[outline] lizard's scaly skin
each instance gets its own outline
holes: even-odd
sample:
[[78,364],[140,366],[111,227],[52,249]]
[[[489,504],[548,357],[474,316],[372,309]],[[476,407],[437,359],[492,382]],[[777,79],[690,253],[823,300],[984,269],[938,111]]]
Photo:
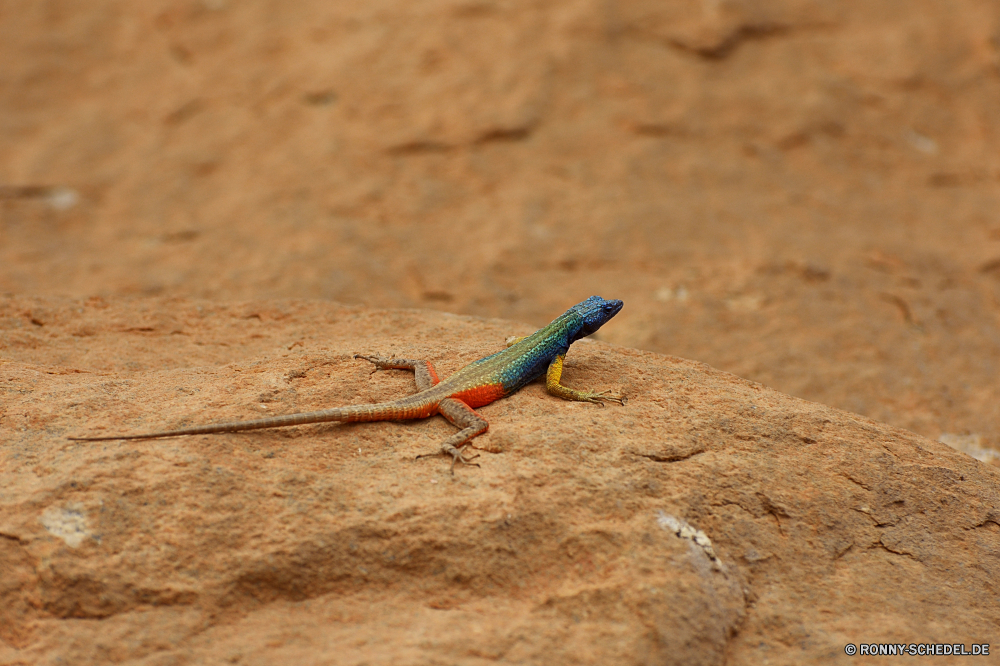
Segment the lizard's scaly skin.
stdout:
[[471,363],[441,382],[430,362],[421,360],[389,359],[356,355],[373,363],[380,369],[409,369],[414,371],[419,393],[388,402],[340,407],[317,411],[251,420],[195,426],[144,434],[68,438],[77,441],[144,439],[251,430],[328,422],[398,421],[424,418],[440,414],[461,430],[442,444],[442,451],[452,456],[454,462],[469,463],[459,449],[488,428],[488,422],[474,410],[515,392],[542,374],[546,374],[546,385],[550,393],[564,399],[602,404],[607,400],[625,404],[625,396],[579,391],[560,384],[564,356],[573,342],[593,333],[621,310],[624,302],[593,296],[569,309],[548,325],[526,337],[514,339],[506,349]]

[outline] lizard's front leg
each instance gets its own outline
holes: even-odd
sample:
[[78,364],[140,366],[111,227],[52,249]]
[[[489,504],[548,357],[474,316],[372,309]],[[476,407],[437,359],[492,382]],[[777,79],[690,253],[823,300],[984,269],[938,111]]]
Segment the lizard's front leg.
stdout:
[[546,377],[546,388],[552,394],[566,400],[588,402],[604,406],[604,401],[611,401],[624,405],[627,400],[626,396],[610,393],[609,391],[595,392],[581,391],[564,386],[560,383],[565,353],[555,356],[548,366]]
[[361,358],[374,364],[377,369],[406,369],[414,371],[418,391],[424,391],[439,383],[439,378],[431,362],[423,360],[415,360],[391,358],[385,358],[377,356],[370,356],[355,354],[354,359]]
[[[443,442],[441,446],[441,452],[452,456],[451,474],[454,474],[454,465],[458,463],[479,466],[478,464],[469,462],[476,457],[466,458],[460,449],[472,439],[486,431],[489,426],[487,421],[464,402],[454,398],[445,398],[440,402],[438,407],[440,414],[461,430]],[[439,454],[425,454],[417,456],[418,459]]]

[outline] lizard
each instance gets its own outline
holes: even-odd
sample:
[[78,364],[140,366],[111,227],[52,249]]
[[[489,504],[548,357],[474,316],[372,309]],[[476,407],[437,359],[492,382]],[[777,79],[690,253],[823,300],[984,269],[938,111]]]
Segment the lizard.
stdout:
[[528,336],[509,339],[505,349],[470,363],[441,382],[430,361],[393,358],[355,354],[354,358],[370,361],[376,370],[403,369],[413,371],[418,392],[389,402],[355,405],[249,420],[193,426],[142,434],[69,437],[73,441],[133,440],[244,431],[328,422],[400,421],[426,418],[440,414],[460,430],[442,443],[440,452],[416,457],[446,454],[452,456],[451,473],[457,463],[479,466],[461,451],[471,440],[488,429],[489,422],[474,410],[514,393],[544,373],[548,392],[562,399],[604,405],[605,401],[626,404],[626,397],[606,391],[596,392],[582,391],[564,386],[561,382],[566,353],[572,343],[595,332],[622,309],[624,302],[593,296],[572,307],[549,324]]

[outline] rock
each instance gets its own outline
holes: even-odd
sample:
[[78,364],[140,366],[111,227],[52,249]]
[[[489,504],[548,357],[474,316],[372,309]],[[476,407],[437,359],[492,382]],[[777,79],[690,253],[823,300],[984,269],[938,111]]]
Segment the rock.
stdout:
[[1000,580],[999,471],[934,440],[784,394],[700,363],[587,340],[574,345],[567,359],[566,384],[627,391],[627,407],[560,402],[536,384],[481,410],[492,429],[478,440],[481,467],[449,470],[446,458],[416,459],[453,430],[440,418],[409,423],[333,424],[251,433],[130,442],[70,442],[66,436],[109,434],[387,399],[413,390],[413,378],[403,371],[375,372],[351,355],[369,351],[430,359],[444,375],[531,330],[525,325],[424,311],[378,311],[314,301],[265,301],[225,304],[174,298],[90,299],[7,297],[0,299],[0,471],[0,664],[363,663],[691,664],[854,663],[844,652],[846,643],[989,643],[1000,620],[995,581]]

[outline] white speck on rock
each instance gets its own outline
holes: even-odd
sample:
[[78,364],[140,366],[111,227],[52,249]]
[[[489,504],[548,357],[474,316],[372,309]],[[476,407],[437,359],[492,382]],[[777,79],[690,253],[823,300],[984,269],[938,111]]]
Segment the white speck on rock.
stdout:
[[69,209],[76,205],[79,200],[79,195],[75,190],[65,187],[57,187],[50,190],[45,196],[45,200],[52,209],[61,211]]
[[65,541],[70,547],[77,548],[90,533],[87,527],[87,522],[81,506],[73,505],[64,508],[50,507],[43,512],[39,521],[49,532]]
[[660,526],[671,531],[680,538],[690,541],[694,545],[700,548],[713,563],[716,569],[722,571],[722,565],[713,548],[711,541],[704,532],[693,527],[685,521],[660,510],[657,521]]
[[906,139],[912,147],[921,152],[928,155],[934,155],[938,153],[938,144],[931,138],[923,135],[911,130],[905,134]]

